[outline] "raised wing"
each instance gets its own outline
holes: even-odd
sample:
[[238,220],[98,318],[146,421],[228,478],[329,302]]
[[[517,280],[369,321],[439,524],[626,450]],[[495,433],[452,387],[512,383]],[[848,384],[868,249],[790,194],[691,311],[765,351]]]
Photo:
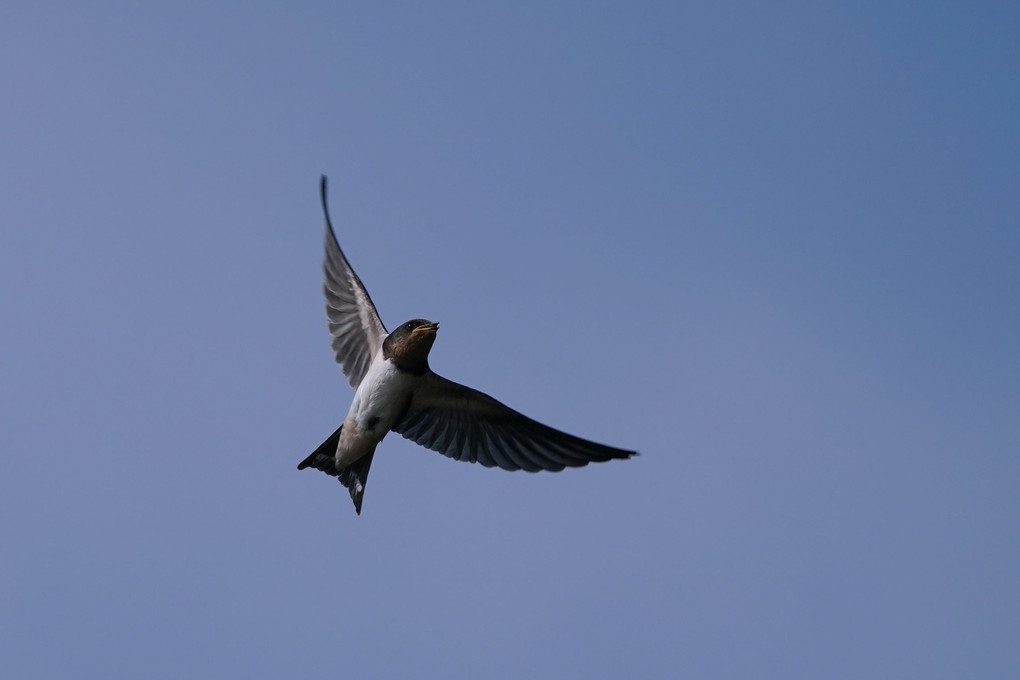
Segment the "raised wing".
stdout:
[[320,183],[321,200],[326,222],[324,270],[325,277],[324,288],[327,315],[335,356],[351,386],[356,388],[362,381],[372,359],[387,334],[386,330],[368,293],[339,246],[330,219],[327,202],[327,178],[322,175]]
[[422,384],[415,390],[407,411],[392,429],[416,443],[455,459],[510,470],[525,470],[533,472],[541,470],[558,471],[568,467],[581,467],[589,463],[628,458],[637,453],[588,441],[544,425],[517,412],[484,393],[453,382],[430,372],[421,378]]

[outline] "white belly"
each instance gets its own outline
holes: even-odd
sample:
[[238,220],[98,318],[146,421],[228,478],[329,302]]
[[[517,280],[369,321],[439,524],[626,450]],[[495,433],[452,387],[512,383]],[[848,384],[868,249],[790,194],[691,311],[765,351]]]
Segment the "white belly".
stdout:
[[390,362],[377,355],[357,390],[345,420],[336,455],[337,466],[345,467],[372,451],[394,424],[407,402],[413,384],[414,376],[401,372]]

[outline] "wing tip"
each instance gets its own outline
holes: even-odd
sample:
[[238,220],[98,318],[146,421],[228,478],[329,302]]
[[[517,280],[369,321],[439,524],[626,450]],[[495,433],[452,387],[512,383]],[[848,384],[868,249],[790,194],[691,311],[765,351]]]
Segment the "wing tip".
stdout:
[[320,177],[320,196],[325,220],[329,233],[332,237],[334,243],[336,243],[336,236],[331,221],[328,205],[327,176],[323,174]]

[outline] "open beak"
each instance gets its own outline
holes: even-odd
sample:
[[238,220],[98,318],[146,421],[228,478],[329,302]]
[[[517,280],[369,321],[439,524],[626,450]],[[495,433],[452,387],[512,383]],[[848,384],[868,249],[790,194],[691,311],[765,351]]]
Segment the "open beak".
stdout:
[[415,328],[413,333],[428,332],[435,334],[439,328],[439,324],[436,322],[429,322],[431,323],[424,324]]

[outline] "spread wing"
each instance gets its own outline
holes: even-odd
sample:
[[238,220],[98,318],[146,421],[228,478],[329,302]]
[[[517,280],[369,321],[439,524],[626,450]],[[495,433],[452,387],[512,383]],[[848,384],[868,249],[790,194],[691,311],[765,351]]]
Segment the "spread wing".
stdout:
[[332,337],[332,346],[335,356],[351,386],[356,388],[362,381],[371,361],[387,334],[386,330],[368,293],[339,246],[330,219],[327,203],[327,178],[322,175],[320,183],[321,196],[326,225],[324,271],[324,289],[329,329]]
[[406,412],[392,429],[416,443],[455,459],[510,470],[525,470],[533,472],[541,470],[558,471],[568,467],[582,467],[588,463],[627,458],[637,453],[588,441],[544,425],[517,412],[484,393],[453,382],[428,372],[415,392]]

